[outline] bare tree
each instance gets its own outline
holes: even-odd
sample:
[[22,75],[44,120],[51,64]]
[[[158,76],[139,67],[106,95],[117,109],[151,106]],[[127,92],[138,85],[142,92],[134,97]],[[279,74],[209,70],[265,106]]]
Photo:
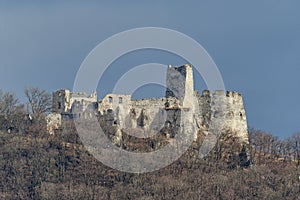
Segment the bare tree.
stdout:
[[249,131],[249,135],[250,143],[253,149],[252,154],[253,152],[252,159],[257,158],[259,164],[260,164],[262,160],[261,161],[262,156],[264,158],[263,162],[264,162],[268,159],[265,158],[273,159],[274,157],[278,158],[281,156],[286,155],[285,148],[286,147],[285,143],[279,140],[278,137],[272,135],[264,131],[260,130],[250,129]]
[[18,100],[15,96],[15,95],[9,92],[2,93],[0,90],[0,113],[6,116],[12,112],[16,106],[18,102]]
[[51,107],[51,95],[47,92],[38,88],[25,88],[24,92],[27,98],[28,102],[28,111],[34,115],[41,115],[41,114],[49,112]]

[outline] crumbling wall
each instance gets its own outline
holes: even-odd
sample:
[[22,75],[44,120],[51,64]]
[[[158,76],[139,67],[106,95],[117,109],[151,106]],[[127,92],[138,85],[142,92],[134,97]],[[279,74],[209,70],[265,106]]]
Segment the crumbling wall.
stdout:
[[98,102],[98,112],[102,115],[110,116],[112,123],[117,125],[121,128],[125,127],[125,125],[126,117],[129,115],[131,107],[131,95],[110,94],[107,94],[103,99]]
[[236,137],[240,139],[241,142],[249,143],[247,125],[246,116],[243,102],[242,95],[236,92],[228,91],[215,91],[214,93],[210,93],[208,90],[204,90],[201,96],[198,96],[198,101],[201,112],[198,119],[200,126],[200,130],[204,132],[212,130],[221,130],[222,132],[231,133]]
[[[197,130],[208,135],[208,131],[220,130],[225,133],[230,133],[237,137],[243,142],[248,143],[248,137],[246,115],[241,94],[234,92],[216,91],[212,93],[208,90],[204,90],[201,95],[194,91],[193,71],[191,65],[187,64],[179,67],[175,66],[168,66],[167,70],[166,87],[167,85],[165,98],[153,99],[131,100],[131,95],[108,94],[98,102],[96,92],[89,96],[84,93],[75,93],[68,90],[59,90],[53,93],[53,112],[61,114],[62,118],[71,118],[75,116],[71,115],[73,109],[85,110],[89,107],[100,115],[105,116],[105,120],[109,121],[112,125],[117,126],[119,132],[123,129],[128,129],[125,131],[133,131],[138,130],[147,131],[151,130],[158,132],[163,128],[168,127],[171,132],[175,133],[182,124],[181,115],[184,110],[184,122],[198,128],[196,130],[190,129],[193,135],[197,138]],[[94,114],[92,113],[82,113],[78,112],[76,117],[84,116]]]
[[241,94],[237,92],[227,91],[226,95],[227,101],[227,111],[225,119],[225,126],[228,131],[236,133],[237,137],[241,139],[244,142],[249,143],[248,132],[246,116],[246,113],[244,107],[243,99]]
[[70,100],[67,109],[69,110],[67,111],[72,111],[72,108],[76,102],[77,106],[79,103],[81,106],[83,111],[91,104],[93,104],[97,102],[97,93],[95,92],[93,92],[90,96],[83,92],[70,92]]
[[[69,90],[65,90],[63,89],[61,90],[60,90],[53,92],[53,96],[52,101],[53,101],[52,106],[52,112],[59,113],[71,113],[72,111],[72,107],[74,107],[74,103],[79,104],[86,105],[87,108],[88,104],[88,103],[92,103],[97,102],[97,96],[96,92],[89,96],[85,93],[81,92],[70,92]],[[85,109],[85,107],[82,108]]]
[[158,127],[159,128],[162,128],[165,117],[166,119],[166,114],[164,110],[165,102],[165,98],[155,99],[150,98],[152,99],[132,100],[132,106],[130,112],[129,118],[126,120],[132,123],[128,125],[132,127],[133,128],[143,128],[146,130],[153,129],[159,131]]
[[68,112],[70,106],[70,91],[68,90],[62,90],[64,89],[53,92],[52,105],[52,112],[59,113],[63,113]]
[[115,110],[119,107],[120,108],[126,109],[126,110],[130,109],[131,105],[131,95],[112,94],[111,94],[107,94],[103,99],[98,102],[98,111],[102,114],[106,112],[106,111],[110,109]]

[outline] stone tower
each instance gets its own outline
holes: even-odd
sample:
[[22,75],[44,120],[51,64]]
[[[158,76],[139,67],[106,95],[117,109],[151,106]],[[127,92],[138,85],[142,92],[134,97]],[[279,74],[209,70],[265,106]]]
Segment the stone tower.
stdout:
[[166,91],[166,98],[170,98],[173,97],[177,98],[182,106],[184,99],[187,99],[189,95],[193,95],[194,91],[194,87],[193,74],[192,66],[189,64],[185,64],[185,65],[178,67],[169,65],[167,69],[166,86],[167,86]]
[[67,90],[61,89],[63,90],[54,91],[52,97],[53,95],[52,102],[53,100],[52,107],[52,112],[57,113],[64,113],[68,112],[71,107],[71,101],[70,103],[71,98],[71,94],[69,90]]
[[171,125],[171,132],[181,132],[178,130],[183,130],[193,137],[193,141],[197,139],[197,129],[194,117],[196,110],[197,103],[196,102],[197,100],[194,94],[194,89],[193,72],[192,67],[189,63],[179,67],[169,65],[167,70],[166,85],[167,86],[166,91],[166,102],[167,106],[166,108],[167,116],[167,120]]
[[[247,126],[246,115],[241,94],[230,91],[220,91],[222,90],[212,91],[204,90],[200,97],[197,92],[194,91],[193,70],[191,64],[186,64],[179,67],[169,65],[167,70],[166,85],[166,98],[168,103],[169,109],[167,109],[168,116],[168,120],[172,122],[176,127],[180,126],[180,119],[184,113],[184,119],[187,124],[194,124],[193,127],[197,127],[200,132],[207,133],[210,131],[215,132],[230,133],[235,137],[239,139],[242,143],[247,144],[249,143]],[[194,138],[196,139],[198,133],[194,133]],[[175,115],[178,120],[173,120]]]

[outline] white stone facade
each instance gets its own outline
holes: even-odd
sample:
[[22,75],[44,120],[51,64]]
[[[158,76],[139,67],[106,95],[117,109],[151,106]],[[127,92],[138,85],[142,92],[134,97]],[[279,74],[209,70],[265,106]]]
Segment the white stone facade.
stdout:
[[[168,66],[167,71],[167,88],[165,97],[157,99],[152,99],[132,100],[130,95],[112,94],[108,94],[102,99],[98,101],[96,92],[89,96],[84,93],[75,93],[68,90],[59,90],[53,93],[53,112],[49,118],[59,115],[64,116],[72,116],[72,111],[76,106],[81,108],[84,111],[87,107],[92,105],[97,115],[104,115],[108,113],[112,113],[114,123],[118,128],[118,130],[126,129],[128,131],[140,128],[147,130],[153,127],[161,127],[165,126],[165,121],[168,120],[176,124],[175,119],[170,119],[170,114],[176,110],[189,110],[190,115],[185,115],[189,123],[194,123],[198,129],[193,133],[196,140],[198,131],[205,133],[210,130],[215,126],[225,132],[231,132],[243,142],[248,143],[248,136],[246,115],[241,94],[234,92],[216,91],[212,93],[210,91],[204,90],[201,95],[194,91],[193,71],[191,65],[187,64],[179,67]],[[47,124],[62,124],[60,123],[55,123],[50,120]],[[60,120],[65,119],[62,116]]]

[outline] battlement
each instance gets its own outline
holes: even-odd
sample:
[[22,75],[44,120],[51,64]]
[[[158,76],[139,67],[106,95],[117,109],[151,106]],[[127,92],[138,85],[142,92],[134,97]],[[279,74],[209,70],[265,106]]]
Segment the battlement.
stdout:
[[242,96],[239,92],[231,91],[227,91],[226,94],[227,97],[241,98]]
[[226,92],[222,90],[217,90],[212,93],[208,90],[203,90],[202,93],[201,97],[208,97],[215,96],[213,97],[220,96],[224,96],[237,99],[241,99],[242,97],[242,96],[239,92],[231,91],[226,91]]

